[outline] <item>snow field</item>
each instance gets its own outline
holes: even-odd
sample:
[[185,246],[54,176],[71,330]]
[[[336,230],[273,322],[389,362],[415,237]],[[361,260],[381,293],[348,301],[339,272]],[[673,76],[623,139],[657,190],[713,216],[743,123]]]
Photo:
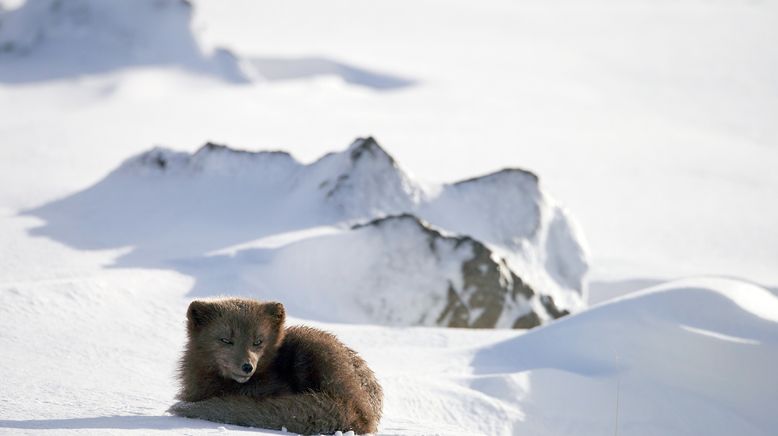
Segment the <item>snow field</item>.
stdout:
[[[63,1],[64,9],[52,9],[53,1],[31,0],[38,12],[0,23],[0,51],[11,37],[22,50],[0,58],[0,434],[284,434],[170,417],[163,412],[174,401],[176,362],[184,342],[184,311],[190,299],[263,282],[270,293],[289,274],[300,289],[320,285],[334,293],[346,273],[306,277],[294,264],[295,258],[323,258],[332,247],[324,241],[353,242],[353,234],[302,212],[310,197],[291,208],[316,223],[282,217],[257,230],[258,205],[248,200],[277,171],[293,171],[358,136],[374,135],[405,169],[396,186],[415,199],[405,179],[432,193],[441,183],[516,166],[532,170],[581,228],[561,226],[555,213],[541,214],[549,230],[542,242],[572,259],[547,268],[542,255],[532,265],[550,270],[548,279],[576,290],[579,259],[589,255],[591,308],[530,332],[365,325],[355,308],[319,314],[310,295],[272,295],[291,302],[293,321],[330,329],[369,360],[387,392],[380,434],[709,435],[772,435],[777,426],[778,383],[770,375],[778,359],[776,191],[778,73],[776,3],[739,1],[459,1],[419,0],[311,2],[193,1],[193,12],[178,2],[118,2],[121,17],[95,0]],[[208,140],[253,150],[290,148],[299,164],[282,157],[262,170],[262,184],[244,176],[242,188],[218,180],[224,174],[242,175],[229,156],[210,154],[212,174],[186,191],[151,180],[118,181],[121,189],[89,190],[128,157],[160,144],[190,155]],[[484,239],[503,240],[492,229],[522,230],[509,222],[487,222],[477,231]],[[558,236],[579,234],[589,241],[589,253],[579,253]],[[271,250],[278,255],[273,269],[257,270]],[[734,278],[703,277],[665,283],[667,279],[712,274]],[[169,13],[140,17],[161,4]],[[29,213],[48,205],[52,214],[42,217]],[[67,198],[71,207],[58,210],[50,205]],[[19,0],[0,0],[7,9],[20,5]],[[200,217],[201,221],[180,220],[183,212]],[[165,209],[171,198],[184,209]],[[163,33],[148,31],[154,21]],[[215,203],[202,204],[203,192]],[[443,202],[452,192],[437,192]]]

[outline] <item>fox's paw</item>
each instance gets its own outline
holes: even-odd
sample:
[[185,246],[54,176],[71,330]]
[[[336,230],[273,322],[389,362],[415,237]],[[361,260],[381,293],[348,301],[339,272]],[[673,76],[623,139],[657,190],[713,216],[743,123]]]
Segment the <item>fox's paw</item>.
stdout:
[[166,412],[177,416],[188,417],[196,417],[194,415],[196,411],[195,402],[180,401],[172,405]]
[[203,419],[218,422],[224,422],[230,418],[231,412],[224,398],[217,397],[213,397],[204,400],[193,402],[181,401],[176,403],[169,408],[168,412],[174,415],[181,417]]

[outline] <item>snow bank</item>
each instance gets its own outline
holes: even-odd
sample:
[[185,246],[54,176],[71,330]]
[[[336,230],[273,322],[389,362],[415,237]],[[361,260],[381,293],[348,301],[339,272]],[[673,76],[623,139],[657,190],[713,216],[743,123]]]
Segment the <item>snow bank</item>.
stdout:
[[0,13],[0,65],[3,65],[0,81],[19,82],[43,80],[102,72],[130,66],[157,65],[175,66],[202,73],[216,74],[230,80],[245,80],[237,59],[225,50],[217,50],[213,53],[206,53],[195,38],[191,25],[192,7],[187,0],[122,0],[107,2],[99,0],[27,0],[21,7]]
[[133,247],[116,262],[118,266],[171,268],[198,278],[193,294],[236,293],[283,300],[290,306],[291,313],[317,320],[410,325],[528,328],[583,308],[585,295],[586,254],[570,219],[540,188],[537,176],[516,168],[457,183],[421,188],[373,138],[357,139],[344,151],[327,155],[306,166],[285,152],[247,152],[209,143],[193,154],[156,148],[129,159],[98,184],[82,192],[28,212],[47,221],[33,233],[48,236],[78,248],[95,249]]
[[519,336],[476,351],[472,364],[475,376],[464,383],[471,388],[488,395],[519,416],[513,424],[511,433],[556,435],[568,434],[593,435],[614,434],[618,424],[618,434],[641,435],[728,435],[733,434],[772,435],[778,423],[774,410],[778,400],[778,382],[769,376],[778,357],[778,299],[763,288],[735,280],[710,278],[671,282],[591,309]]
[[276,57],[240,57],[225,48],[206,49],[193,29],[193,4],[187,0],[113,0],[109,2],[98,0],[27,0],[19,7],[5,12],[0,4],[0,81],[13,83],[50,80],[102,73],[129,67],[172,67],[206,75],[216,76],[231,82],[294,80],[325,76],[338,78],[344,82],[377,90],[392,90],[413,86],[417,81],[323,57],[280,58]]

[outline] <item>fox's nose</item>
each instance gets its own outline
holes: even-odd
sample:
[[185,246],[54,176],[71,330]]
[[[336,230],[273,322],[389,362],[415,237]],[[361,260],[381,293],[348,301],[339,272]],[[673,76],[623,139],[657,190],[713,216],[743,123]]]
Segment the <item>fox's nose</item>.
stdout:
[[243,371],[244,372],[248,374],[249,372],[250,374],[253,369],[253,366],[249,363],[244,363],[241,368]]

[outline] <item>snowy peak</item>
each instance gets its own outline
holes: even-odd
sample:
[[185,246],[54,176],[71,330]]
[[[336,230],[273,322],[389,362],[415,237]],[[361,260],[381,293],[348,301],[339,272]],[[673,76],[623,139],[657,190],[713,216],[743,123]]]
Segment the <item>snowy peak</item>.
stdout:
[[348,219],[360,219],[401,213],[415,209],[422,196],[421,190],[397,164],[394,158],[382,148],[373,137],[356,139],[344,152],[327,156],[320,161],[322,165],[328,166],[329,170],[319,185],[326,193],[326,199]]
[[365,138],[358,138],[349,146],[348,151],[353,162],[357,162],[364,158],[381,160],[387,162],[392,166],[396,166],[394,158],[382,148],[372,136]]

